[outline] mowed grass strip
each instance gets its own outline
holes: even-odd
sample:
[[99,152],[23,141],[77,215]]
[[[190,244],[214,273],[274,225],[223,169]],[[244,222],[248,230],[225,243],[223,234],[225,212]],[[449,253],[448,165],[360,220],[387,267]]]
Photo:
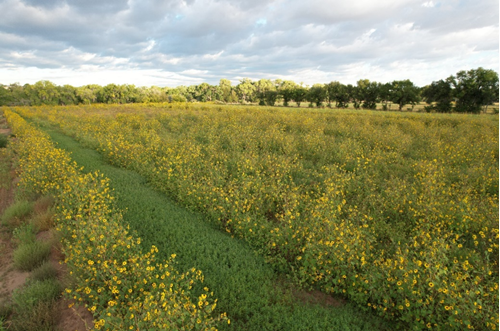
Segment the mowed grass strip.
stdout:
[[45,128],[59,147],[72,153],[72,158],[88,172],[99,170],[106,177],[110,179],[120,209],[125,210],[124,219],[143,241],[145,248],[155,244],[159,249],[159,257],[167,259],[172,253],[177,255],[178,270],[182,272],[194,267],[202,271],[206,281],[199,287],[208,286],[218,299],[218,312],[226,312],[232,323],[224,328],[230,330],[386,330],[396,328],[380,318],[367,313],[350,304],[337,301],[332,298],[318,298],[311,294],[293,289],[291,283],[282,279],[244,242],[220,231],[197,214],[176,205],[167,197],[149,187],[146,180],[135,172],[118,168],[105,163],[99,152],[83,147],[73,139],[56,131]]

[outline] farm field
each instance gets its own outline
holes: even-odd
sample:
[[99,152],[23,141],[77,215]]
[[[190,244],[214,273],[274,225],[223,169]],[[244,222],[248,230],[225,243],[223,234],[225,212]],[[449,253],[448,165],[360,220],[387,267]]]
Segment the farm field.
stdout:
[[[298,286],[344,297],[371,313],[413,329],[498,329],[498,115],[475,116],[329,110],[312,110],[177,104],[151,105],[125,105],[13,108],[14,112],[33,122],[57,128],[86,146],[101,153],[107,162],[139,173],[155,188],[188,208],[201,212],[208,223],[246,242],[273,268]],[[136,231],[146,238],[148,229],[141,231],[138,223]],[[161,229],[168,237],[168,226]]]

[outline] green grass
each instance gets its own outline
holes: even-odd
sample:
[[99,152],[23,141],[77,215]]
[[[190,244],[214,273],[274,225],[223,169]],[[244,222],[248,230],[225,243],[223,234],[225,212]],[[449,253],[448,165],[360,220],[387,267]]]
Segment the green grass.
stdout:
[[1,218],[1,223],[6,226],[10,227],[12,229],[20,225],[33,211],[33,204],[28,201],[21,200],[16,202],[7,208],[4,212]]
[[218,229],[200,215],[179,207],[164,195],[150,188],[144,178],[134,172],[117,168],[106,164],[97,152],[84,148],[72,139],[55,131],[47,130],[60,147],[72,152],[72,158],[87,172],[99,170],[107,177],[111,179],[111,184],[118,199],[118,207],[125,211],[124,218],[134,232],[143,239],[143,244],[146,249],[154,244],[160,249],[159,256],[166,259],[174,252],[177,256],[177,268],[184,272],[192,267],[202,270],[206,280],[197,290],[204,286],[208,286],[218,300],[217,312],[227,312],[231,322],[230,328],[224,326],[220,329],[243,330],[385,330],[395,328],[381,319],[363,311],[349,303],[336,307],[305,303],[295,296],[292,283],[283,279],[259,256],[244,241],[236,239]]
[[24,271],[30,271],[36,268],[41,265],[48,260],[50,254],[51,248],[51,244],[47,242],[34,241],[30,243],[20,245],[13,253],[14,266],[18,269]]

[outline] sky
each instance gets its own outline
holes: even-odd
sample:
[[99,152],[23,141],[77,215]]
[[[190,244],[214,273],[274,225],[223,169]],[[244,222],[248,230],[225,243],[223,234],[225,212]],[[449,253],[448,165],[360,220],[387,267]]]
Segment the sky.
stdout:
[[308,85],[338,81],[345,84],[355,84],[360,78],[384,83],[408,78],[420,87],[461,71],[481,67],[499,72],[499,0],[352,0],[348,1],[320,0],[90,0],[0,0],[0,84],[31,84],[41,80],[49,80],[58,85],[70,84],[76,87],[88,84],[133,84],[137,86],[167,86],[190,85],[203,83],[218,84],[221,78],[229,79],[235,86],[242,79],[285,79]]

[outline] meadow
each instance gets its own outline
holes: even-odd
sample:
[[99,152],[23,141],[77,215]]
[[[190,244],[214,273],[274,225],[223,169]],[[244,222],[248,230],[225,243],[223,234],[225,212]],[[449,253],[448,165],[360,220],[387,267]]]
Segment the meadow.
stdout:
[[186,207],[200,212],[221,230],[244,240],[277,271],[301,287],[343,296],[363,309],[414,329],[498,329],[498,115],[423,114],[338,110],[319,110],[185,104],[156,104],[151,105],[97,105],[89,106],[12,108],[14,112],[31,121],[48,123],[101,153],[109,163],[135,171],[146,178],[152,186]]

